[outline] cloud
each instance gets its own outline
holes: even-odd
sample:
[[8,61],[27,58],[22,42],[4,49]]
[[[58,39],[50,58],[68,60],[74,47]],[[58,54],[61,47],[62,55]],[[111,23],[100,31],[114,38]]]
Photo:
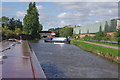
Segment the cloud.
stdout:
[[43,10],[45,8],[43,6],[39,5],[37,6],[36,6],[38,10]]
[[[38,5],[36,6],[40,15],[40,23],[44,26],[44,30],[46,30],[53,27],[55,28],[56,27],[62,27],[66,25],[79,25],[79,24],[81,25],[91,23],[89,24],[94,23],[97,21],[101,21],[108,20],[114,18],[116,18],[118,13],[118,3],[114,2],[57,2],[55,3],[51,3],[57,5],[57,7],[51,8],[51,7],[51,5],[48,5],[48,7],[50,7],[50,8],[45,7],[44,5]],[[19,11],[17,12],[16,13],[16,17],[17,17],[22,19],[26,13],[25,11]],[[25,1],[23,0],[22,0],[20,1]],[[97,1],[99,0],[95,0]],[[104,0],[106,1],[108,0]],[[45,4],[47,4],[46,2]]]
[[63,8],[70,10],[74,11],[75,12],[71,12],[67,13],[68,12],[61,13],[56,17],[66,19],[72,19],[76,21],[78,20],[79,21],[86,21],[84,20],[89,21],[91,19],[93,19],[93,15],[94,16],[100,20],[102,21],[104,20],[108,20],[112,18],[116,18],[118,15],[117,16],[118,12],[118,3],[114,2],[98,2],[100,3],[96,2],[79,2],[69,3],[65,2],[67,3],[58,3],[56,4],[62,5],[65,7]]
[[16,12],[16,17],[19,18],[23,18],[25,16],[26,12],[24,11],[20,11]]
[[101,21],[95,21],[97,23]]
[[[23,18],[27,12],[25,11],[17,11],[16,13],[16,17],[19,18]],[[39,5],[35,6],[37,7],[39,13],[41,13],[41,11],[45,8],[43,6]],[[28,10],[28,7],[27,8]]]
[[67,13],[65,12],[60,14],[56,17],[60,18],[64,18],[65,17]]

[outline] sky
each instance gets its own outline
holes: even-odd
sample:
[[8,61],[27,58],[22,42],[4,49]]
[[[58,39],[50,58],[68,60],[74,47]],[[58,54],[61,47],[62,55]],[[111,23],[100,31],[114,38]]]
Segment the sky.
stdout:
[[[38,10],[39,16],[39,20],[40,22],[43,26],[43,30],[47,30],[51,28],[63,27],[67,25],[85,25],[108,20],[118,18],[118,0],[109,0],[109,3],[108,0],[104,0],[104,2],[101,2],[97,0],[95,0],[92,2],[91,2],[88,0],[83,2],[81,1],[70,0],[65,2],[61,1],[62,2],[58,2],[55,0],[47,0],[43,2],[41,1],[43,0],[35,0],[36,2],[36,6]],[[22,22],[24,17],[27,12],[28,7],[29,3],[30,0],[17,0],[19,1],[11,0],[5,0],[3,1],[2,2],[2,16],[6,16],[11,18],[14,17],[16,19],[20,19]]]

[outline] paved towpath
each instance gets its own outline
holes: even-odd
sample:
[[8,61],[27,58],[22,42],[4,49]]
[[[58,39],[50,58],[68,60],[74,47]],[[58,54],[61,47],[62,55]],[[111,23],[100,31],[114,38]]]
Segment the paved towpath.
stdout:
[[28,51],[26,46],[28,45],[24,45],[24,46],[21,44],[16,44],[15,46],[11,47],[11,49],[5,51],[2,53],[8,57],[5,59],[3,59],[2,70],[2,78],[34,78],[32,69],[30,60]]
[[[31,52],[29,47],[27,43],[27,41],[22,41],[22,44],[16,44],[9,49],[6,50],[2,52],[3,54],[4,55],[8,57],[4,58],[3,59],[3,64],[0,64],[0,67],[2,67],[2,70],[1,69],[0,72],[2,71],[2,79],[3,78],[32,78],[29,80],[33,79],[31,80],[36,80],[36,78],[45,78],[45,75],[44,75],[42,70],[40,65],[39,67],[38,64],[35,64],[35,58],[33,58],[34,56],[32,52]],[[2,46],[3,48],[2,50],[9,46],[10,45],[12,44],[9,44],[5,42],[4,42]]]
[[77,40],[77,41],[87,43],[97,45],[110,48],[119,49],[120,49],[120,47],[118,47],[107,45],[101,44],[90,42]]

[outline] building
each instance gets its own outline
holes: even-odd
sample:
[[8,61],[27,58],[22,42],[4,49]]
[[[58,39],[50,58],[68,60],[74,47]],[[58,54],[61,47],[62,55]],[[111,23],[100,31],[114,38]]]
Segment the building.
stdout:
[[[93,24],[89,24],[84,26],[77,27],[77,25],[73,30],[73,34],[78,34],[81,36],[79,37],[84,37],[85,35],[92,36],[94,36],[96,32],[99,32],[100,28],[101,25],[102,31],[108,32],[109,34],[115,32],[116,29],[120,28],[120,20],[118,19],[113,19],[111,20],[110,20],[102,22],[98,22]],[[89,34],[90,35],[88,35],[88,34]]]
[[118,19],[117,22],[117,27],[115,28],[120,29],[120,19]]
[[48,37],[55,36],[57,32],[55,31],[40,31],[39,34],[41,37]]

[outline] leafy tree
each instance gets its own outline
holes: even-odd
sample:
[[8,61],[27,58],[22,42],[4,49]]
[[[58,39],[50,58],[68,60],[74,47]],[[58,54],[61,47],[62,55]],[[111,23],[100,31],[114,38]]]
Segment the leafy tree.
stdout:
[[59,30],[63,28],[51,28],[47,31],[56,31],[56,33],[55,37],[59,37],[60,33],[59,35]]
[[22,31],[23,26],[22,25],[22,21],[21,23],[20,19],[16,20],[15,19],[15,24],[16,28],[20,28]]
[[15,28],[15,32],[14,30],[15,35],[20,35],[22,32],[20,28]]
[[94,38],[97,40],[106,40],[107,39],[107,35],[105,31],[104,33],[102,30],[102,28],[100,24],[99,32],[96,33]]
[[51,28],[47,31],[57,31],[62,28]]
[[86,36],[82,38],[85,40],[88,40],[89,35],[88,37],[88,35],[84,35]]
[[4,16],[0,18],[0,22],[2,22],[2,28],[1,26],[2,30],[2,39],[14,38],[18,38],[19,36],[20,33],[21,35],[22,29],[22,21],[21,23],[20,19],[16,20],[13,18],[9,19],[11,18]]
[[4,26],[2,29],[2,36],[8,36],[9,35],[8,30],[9,30],[7,26]]
[[51,28],[47,31],[54,31],[56,29],[53,28]]
[[40,28],[41,25],[39,23],[39,16],[36,6],[35,1],[32,5],[32,2],[30,2],[29,7],[27,11],[27,13],[24,18],[23,21],[24,24],[23,29],[25,33],[30,35],[34,37],[36,35],[38,35],[39,30],[43,28]]
[[10,30],[9,29],[7,26],[3,26],[5,27],[2,27],[2,37],[5,38],[14,37],[14,32]]
[[89,40],[94,38],[94,37],[86,35],[84,35],[86,36],[82,38],[85,40]]
[[73,28],[69,27],[65,27],[59,30],[59,36],[64,37],[72,36],[73,32]]
[[43,28],[42,24],[39,24],[39,30],[37,31],[41,31]]
[[15,21],[13,17],[11,20],[10,18],[9,25],[9,29],[11,30],[15,30]]
[[117,29],[115,33],[115,37],[116,39],[119,43],[120,45],[120,29]]
[[8,26],[9,20],[9,18],[5,16],[4,16],[0,18],[0,22],[2,23],[2,27],[7,26]]
[[7,27],[11,30],[15,30],[15,28],[20,28],[22,31],[22,21],[21,23],[20,19],[16,20],[13,18],[9,19],[11,18],[4,16],[0,18],[0,22],[2,23],[2,27],[7,26],[9,26]]
[[105,38],[106,36],[107,38],[107,34],[106,33],[102,31],[102,28],[100,24],[99,32],[96,33],[94,38],[97,40],[101,40]]

